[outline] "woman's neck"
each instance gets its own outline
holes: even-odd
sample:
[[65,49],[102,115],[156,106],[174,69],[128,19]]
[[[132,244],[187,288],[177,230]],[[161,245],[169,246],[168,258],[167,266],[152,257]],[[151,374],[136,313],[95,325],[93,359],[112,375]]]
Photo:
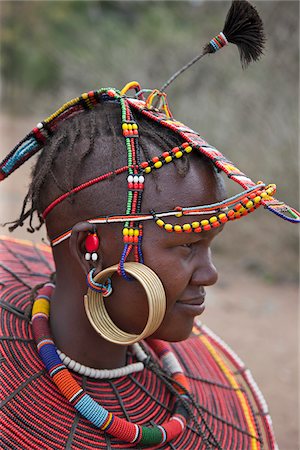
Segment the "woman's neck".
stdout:
[[89,322],[85,313],[83,298],[87,290],[85,283],[85,278],[83,273],[73,274],[70,277],[70,272],[66,270],[62,273],[57,274],[56,287],[51,301],[50,324],[53,338],[56,345],[61,351],[74,360],[86,366],[93,367],[99,369],[113,369],[126,365],[126,359],[127,347],[114,344],[103,339],[93,328]]

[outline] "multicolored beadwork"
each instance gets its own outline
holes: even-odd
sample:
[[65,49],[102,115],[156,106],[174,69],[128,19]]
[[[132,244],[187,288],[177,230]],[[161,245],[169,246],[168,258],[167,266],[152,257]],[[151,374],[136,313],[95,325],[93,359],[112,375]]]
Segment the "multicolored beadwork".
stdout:
[[229,44],[223,32],[220,32],[219,34],[212,39],[210,40],[209,45],[210,46],[213,53],[214,53],[223,47]]
[[[276,186],[273,184],[266,186],[262,183],[253,186],[247,190],[225,200],[214,204],[191,207],[176,207],[175,210],[164,212],[155,212],[153,209],[150,214],[138,214],[131,216],[124,215],[122,216],[111,216],[89,219],[88,222],[95,224],[101,224],[127,222],[129,218],[141,222],[154,219],[159,226],[167,231],[186,232],[195,232],[208,231],[212,228],[218,227],[222,224],[242,217],[253,211],[263,204],[271,199],[276,190]],[[200,221],[194,221],[190,224],[176,225],[167,224],[161,219],[164,217],[170,217],[174,216],[178,218],[189,215],[196,216],[202,215],[210,216]],[[123,237],[124,243],[136,242],[141,236],[141,223],[139,233],[136,228],[123,227]],[[51,241],[53,247],[69,238],[71,234],[71,229]]]
[[95,281],[93,277],[96,270],[94,267],[87,275],[86,279],[88,288],[92,289],[93,291],[101,293],[104,297],[108,297],[112,292],[112,285],[111,280],[112,279],[108,278],[106,284],[99,283]]
[[[73,377],[60,358],[52,338],[49,326],[50,300],[54,288],[53,284],[47,283],[40,291],[33,305],[32,314],[32,330],[39,354],[50,376],[61,392],[80,414],[88,420],[96,427],[121,440],[130,443],[138,443],[144,446],[150,446],[162,444],[173,440],[185,430],[188,417],[188,413],[182,405],[178,403],[170,419],[161,425],[150,427],[137,425],[120,418],[109,412],[89,396]],[[162,359],[162,364],[170,374],[174,382],[174,387],[180,396],[185,396],[189,389],[189,384],[178,361],[167,343],[160,341],[152,341],[152,346]]]
[[92,260],[94,262],[98,260],[98,256],[97,252],[99,248],[99,239],[95,230],[93,233],[89,233],[85,240],[85,244],[84,244],[86,249],[85,258],[88,261]]
[[[138,82],[130,82],[121,91],[111,88],[104,88],[83,94],[67,103],[45,120],[37,125],[12,151],[0,164],[0,180],[5,178],[28,159],[45,146],[61,122],[93,107],[103,101],[113,100],[119,103],[121,110],[121,130],[124,137],[127,154],[127,165],[101,175],[78,186],[54,200],[45,210],[42,215],[44,219],[59,204],[71,195],[75,194],[88,187],[117,175],[127,172],[127,202],[125,215],[115,215],[104,218],[89,219],[90,223],[103,223],[124,222],[123,235],[124,248],[119,262],[119,272],[125,279],[129,279],[124,269],[124,263],[132,251],[135,261],[143,264],[142,244],[143,232],[142,221],[154,218],[158,225],[167,231],[184,232],[197,232],[206,231],[230,220],[234,220],[244,216],[253,211],[261,205],[283,219],[295,223],[300,223],[300,213],[274,198],[275,188],[269,186],[264,189],[264,185],[259,185],[262,189],[261,193],[241,204],[236,203],[226,211],[232,200],[215,205],[214,209],[197,207],[191,208],[179,208],[184,215],[212,213],[212,216],[201,221],[182,225],[165,223],[161,218],[165,216],[174,215],[174,212],[145,214],[141,213],[142,198],[145,180],[144,176],[194,151],[199,153],[212,161],[218,170],[222,171],[232,180],[239,184],[245,191],[241,195],[246,196],[252,189],[256,189],[257,185],[241,171],[218,150],[211,146],[197,133],[173,118],[168,106],[166,94],[157,90],[142,90]],[[160,126],[168,128],[182,139],[183,143],[176,147],[146,161],[141,162],[140,157],[138,124],[134,121],[133,110],[137,111]],[[210,41],[210,45],[215,51],[227,43],[226,37],[221,33]],[[70,236],[69,230],[52,240],[52,245],[58,245]],[[130,89],[136,90],[135,98],[125,96]],[[144,95],[147,91],[148,97],[144,101]]]

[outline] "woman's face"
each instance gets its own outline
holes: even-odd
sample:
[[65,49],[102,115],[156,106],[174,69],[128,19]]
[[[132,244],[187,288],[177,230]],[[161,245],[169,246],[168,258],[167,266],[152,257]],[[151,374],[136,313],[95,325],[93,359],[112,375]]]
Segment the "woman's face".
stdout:
[[[165,317],[161,325],[152,337],[170,341],[179,341],[187,338],[190,334],[195,316],[201,314],[204,310],[205,288],[217,282],[217,272],[212,262],[211,255],[211,243],[223,228],[220,227],[207,232],[195,233],[169,233],[158,227],[153,221],[144,223],[144,233],[142,247],[145,265],[149,266],[161,279],[166,293],[167,305]],[[146,212],[152,209],[158,212],[172,209],[177,206],[193,206],[213,203],[225,199],[225,193],[220,176],[216,174],[212,166],[196,155],[190,155],[191,161],[189,170],[184,178],[178,175],[175,168],[164,167],[160,170],[159,179],[154,180],[150,174],[146,178],[142,210]],[[113,293],[106,301],[108,311],[115,323],[121,328],[132,333],[140,333],[146,324],[148,313],[147,300],[143,289],[137,281],[128,282],[114,274],[112,279]],[[116,263],[115,254],[120,254],[120,237],[114,235],[110,241],[103,244],[105,252],[103,262],[105,266]],[[189,223],[197,219],[193,215],[185,218],[168,218],[169,223]]]

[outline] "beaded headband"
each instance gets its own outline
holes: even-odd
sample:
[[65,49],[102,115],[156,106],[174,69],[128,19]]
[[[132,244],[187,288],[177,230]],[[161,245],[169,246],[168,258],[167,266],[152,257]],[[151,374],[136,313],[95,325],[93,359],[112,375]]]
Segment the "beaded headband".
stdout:
[[[154,220],[158,226],[168,232],[186,233],[208,231],[230,220],[234,220],[246,215],[262,205],[267,209],[285,220],[296,223],[300,223],[300,214],[296,210],[277,200],[273,196],[276,190],[275,184],[267,186],[261,182],[256,184],[242,172],[218,150],[208,144],[199,134],[173,118],[168,105],[165,89],[177,76],[206,54],[214,52],[230,42],[238,45],[242,64],[246,65],[252,60],[257,60],[262,51],[264,39],[261,21],[255,9],[245,1],[234,1],[229,11],[223,31],[209,42],[204,48],[203,52],[169,79],[160,90],[142,90],[138,82],[128,83],[121,91],[111,88],[104,88],[86,93],[68,102],[57,111],[34,128],[7,156],[0,165],[0,182],[46,145],[62,122],[84,111],[93,109],[97,104],[108,101],[117,102],[121,109],[121,128],[127,152],[127,165],[87,181],[56,199],[46,208],[42,215],[44,219],[59,204],[69,196],[113,176],[127,172],[127,205],[125,214],[89,219],[91,223],[98,224],[124,222],[123,233],[124,247],[119,265],[119,272],[125,279],[129,279],[124,269],[124,263],[133,250],[135,261],[143,263],[142,247],[143,221]],[[144,187],[145,175],[159,169],[172,161],[189,155],[192,151],[202,154],[212,162],[217,169],[223,171],[232,180],[239,184],[244,189],[242,193],[216,204],[192,207],[177,207],[174,211],[159,212],[151,211],[146,214],[141,213],[142,198]],[[132,112],[135,109],[150,120],[170,130],[181,138],[182,144],[147,161],[141,161],[139,145],[139,131]],[[205,214],[210,218],[181,225],[166,223],[162,218],[170,216],[178,217]],[[72,234],[70,229],[52,241],[52,246],[58,245]],[[126,94],[133,89],[136,95],[130,97]],[[145,100],[144,93],[149,94]]]

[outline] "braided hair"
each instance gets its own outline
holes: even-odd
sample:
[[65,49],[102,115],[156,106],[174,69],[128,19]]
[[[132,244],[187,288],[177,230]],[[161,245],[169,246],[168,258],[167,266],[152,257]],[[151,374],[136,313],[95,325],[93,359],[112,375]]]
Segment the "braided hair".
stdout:
[[[99,156],[99,167],[93,177],[109,171],[114,171],[120,164],[126,164],[126,151],[120,125],[120,112],[118,106],[112,102],[106,102],[89,111],[84,111],[80,114],[69,118],[60,124],[49,143],[45,146],[32,170],[29,188],[24,198],[22,208],[19,216],[15,221],[4,224],[10,226],[8,231],[12,231],[22,226],[28,218],[29,224],[27,230],[32,233],[43,225],[42,211],[58,196],[68,192],[77,185],[87,180],[87,167],[91,171],[92,160]],[[138,112],[134,112],[135,119],[139,126],[141,155],[146,159],[153,157],[151,150],[154,146],[162,150],[182,144],[180,138],[171,131],[149,120]],[[176,162],[176,172],[184,178],[189,169],[189,158],[183,158]],[[75,206],[78,201],[77,195],[71,195],[65,200]],[[157,181],[158,173],[152,174],[157,189],[159,190],[159,185]],[[36,213],[38,220],[38,225],[33,225],[34,216]],[[123,204],[119,204],[122,209]]]

